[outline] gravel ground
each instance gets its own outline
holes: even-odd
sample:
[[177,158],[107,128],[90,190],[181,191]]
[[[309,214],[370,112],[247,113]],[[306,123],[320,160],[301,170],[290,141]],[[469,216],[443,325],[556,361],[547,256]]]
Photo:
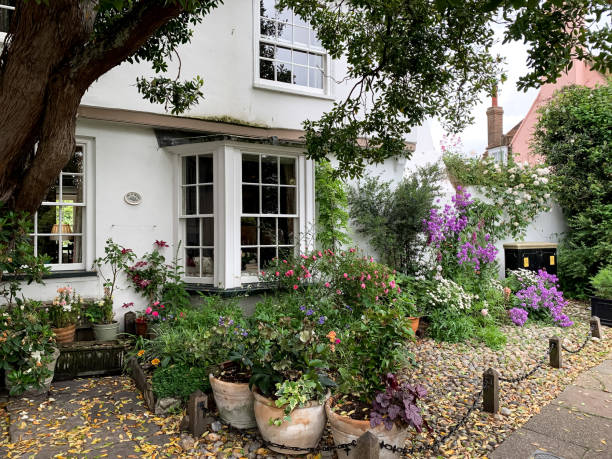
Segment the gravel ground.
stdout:
[[[429,392],[424,409],[424,416],[433,429],[433,433],[415,434],[408,442],[415,441],[416,445],[431,444],[435,438],[445,434],[466,412],[480,389],[483,371],[489,367],[497,369],[503,377],[512,378],[528,372],[547,355],[549,336],[556,335],[562,337],[565,346],[575,350],[582,344],[589,331],[589,308],[584,304],[573,303],[565,310],[575,322],[574,326],[564,329],[533,324],[522,328],[509,325],[503,329],[509,341],[501,351],[493,351],[479,343],[471,342],[455,344],[436,342],[428,338],[419,340],[412,345],[416,366],[405,371],[409,382],[425,384]],[[582,352],[573,355],[563,352],[563,369],[553,369],[546,364],[529,378],[519,383],[500,383],[500,406],[502,414],[490,415],[480,411],[480,402],[465,424],[436,450],[412,457],[435,457],[464,458],[485,457],[511,433],[522,425],[553,399],[583,371],[601,362],[612,350],[612,338],[601,341],[590,341]],[[154,417],[159,433],[167,439],[152,446],[147,440],[140,443],[137,456],[127,455],[122,457],[174,457],[279,458],[286,457],[271,453],[256,442],[229,431],[219,424],[197,441],[178,431],[181,415],[161,419]],[[8,444],[6,415],[0,399],[0,445],[11,449],[13,453],[36,450],[36,440],[23,444]],[[122,391],[136,390],[127,378],[117,378]],[[144,411],[130,414],[151,423],[151,417]],[[108,457],[118,457],[110,449]],[[612,334],[610,328],[604,328],[608,335]],[[316,458],[321,457],[310,455],[305,457]]]

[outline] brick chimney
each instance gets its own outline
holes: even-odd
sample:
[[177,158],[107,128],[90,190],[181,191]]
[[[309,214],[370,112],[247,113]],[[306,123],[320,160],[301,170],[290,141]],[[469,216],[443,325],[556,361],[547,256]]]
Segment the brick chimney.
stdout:
[[495,148],[503,145],[503,108],[498,106],[497,97],[497,92],[496,89],[492,99],[492,106],[487,109],[488,133],[488,143],[487,148]]

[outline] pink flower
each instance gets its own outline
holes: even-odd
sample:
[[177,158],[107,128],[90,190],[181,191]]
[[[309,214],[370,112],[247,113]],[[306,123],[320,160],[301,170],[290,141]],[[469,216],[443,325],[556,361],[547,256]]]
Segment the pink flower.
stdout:
[[488,309],[485,308],[481,310],[481,313],[483,316],[487,316],[488,314]]
[[132,302],[128,302],[130,303],[125,303],[121,306],[124,308],[128,308],[134,306],[134,303]]
[[367,275],[367,280],[371,280],[371,278],[372,278],[370,274]]
[[346,273],[344,273],[343,276],[344,278],[348,278],[348,274]]
[[156,311],[153,311],[152,314],[153,317],[158,317],[159,315],[160,314]]
[[386,294],[388,294],[389,290],[387,289],[385,289],[384,292]]
[[298,285],[296,284],[294,284],[293,289],[296,290],[298,289]]
[[336,344],[340,344],[341,342],[342,341],[338,338],[336,338],[335,342]]
[[340,289],[337,289],[336,292],[339,296],[341,293],[342,293]]
[[277,276],[278,277],[280,273],[277,271],[275,272],[275,276]]
[[329,288],[331,284],[328,282],[326,282],[325,285],[325,287]]
[[361,286],[362,289],[365,289],[366,287],[365,283],[362,283]]
[[160,304],[160,308],[162,309],[166,307],[162,304],[161,306]]
[[389,283],[389,285],[392,289],[395,288],[395,281],[391,280]]
[[155,240],[155,245],[159,248],[165,248],[169,247],[169,246],[166,241],[162,240]]
[[122,254],[126,254],[133,251],[131,250],[133,249],[129,249],[123,248],[121,251]]
[[160,302],[158,301],[156,301],[151,305],[156,306],[160,304]]
[[355,249],[354,248],[350,248],[349,251],[350,253],[354,253],[355,251]]
[[323,255],[321,251],[319,251],[318,254],[319,257],[322,257]]
[[287,260],[282,260],[282,262],[286,264],[287,262]]
[[146,314],[151,314],[152,310],[151,306],[150,308],[149,306],[145,311]]
[[300,257],[304,259],[308,259],[309,257],[303,254],[301,254]]

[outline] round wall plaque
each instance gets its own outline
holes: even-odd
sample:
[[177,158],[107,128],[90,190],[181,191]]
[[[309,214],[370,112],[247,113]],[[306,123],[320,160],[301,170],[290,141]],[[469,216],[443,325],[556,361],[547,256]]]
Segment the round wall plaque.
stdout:
[[124,197],[125,202],[130,205],[139,205],[142,201],[142,196],[137,192],[131,191],[133,192],[127,192]]

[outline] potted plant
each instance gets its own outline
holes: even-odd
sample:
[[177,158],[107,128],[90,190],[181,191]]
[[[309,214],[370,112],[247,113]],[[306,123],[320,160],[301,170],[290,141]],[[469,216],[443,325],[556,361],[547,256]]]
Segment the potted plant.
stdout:
[[[254,411],[257,425],[262,436],[266,441],[299,448],[313,448],[318,444],[326,423],[324,403],[329,394],[329,388],[336,384],[328,377],[328,363],[334,344],[330,344],[324,333],[324,317],[315,315],[314,309],[303,305],[301,310],[292,317],[286,316],[282,317],[272,314],[254,315],[258,332],[257,346],[254,352],[254,364],[251,382],[254,398]],[[287,450],[273,447],[275,451],[285,454],[301,454],[305,452]]]
[[53,301],[52,305],[47,307],[47,313],[58,343],[70,343],[74,341],[77,321],[78,321],[83,301],[81,297],[77,295],[73,288],[69,286],[57,288],[58,295]]
[[11,395],[23,395],[33,396],[47,392],[52,381],[56,362],[60,354],[55,344],[54,336],[40,303],[28,301],[18,301],[17,304],[0,306],[0,368],[5,369],[5,383]]
[[146,337],[148,333],[148,319],[147,315],[143,312],[139,312],[135,320],[135,327],[136,335]]
[[[415,401],[424,394],[424,389],[398,384],[393,375],[403,368],[408,362],[408,352],[404,344],[414,337],[409,320],[402,309],[395,307],[394,303],[387,303],[365,309],[362,320],[353,321],[343,333],[342,340],[342,355],[338,367],[338,389],[334,395],[326,404],[326,411],[335,444],[347,443],[357,439],[368,430],[385,443],[403,447],[408,433],[408,424],[420,430],[422,423]],[[393,408],[389,411],[384,411],[380,408],[387,403],[387,399],[398,400],[409,402],[404,409],[409,409],[412,414],[409,422]],[[386,450],[381,450],[381,458],[394,458],[396,453]],[[338,451],[339,457],[347,457],[357,459],[353,452]],[[337,338],[333,334],[330,339]]]
[[400,296],[395,300],[394,306],[400,310],[402,310],[406,317],[410,322],[411,328],[416,335],[418,329],[420,320],[420,315],[417,309],[414,297],[406,291],[404,290]]
[[608,326],[612,326],[612,265],[600,269],[598,273],[592,278],[590,282],[595,294],[595,295],[591,297],[591,314],[600,318],[601,323]]
[[89,303],[85,310],[85,314],[88,320],[92,323],[94,334],[96,341],[114,341],[117,337],[119,323],[114,320],[113,301],[110,296],[105,295],[103,299]]
[[229,360],[223,362],[209,375],[209,379],[216,405],[222,420],[236,428],[243,429],[252,428],[256,426],[254,411],[254,396],[249,386],[249,382],[252,375],[252,357],[250,353],[250,345],[256,338],[250,335],[242,318],[238,317],[234,318],[225,316],[219,316],[218,324],[212,328],[211,347],[215,347],[229,352]]

